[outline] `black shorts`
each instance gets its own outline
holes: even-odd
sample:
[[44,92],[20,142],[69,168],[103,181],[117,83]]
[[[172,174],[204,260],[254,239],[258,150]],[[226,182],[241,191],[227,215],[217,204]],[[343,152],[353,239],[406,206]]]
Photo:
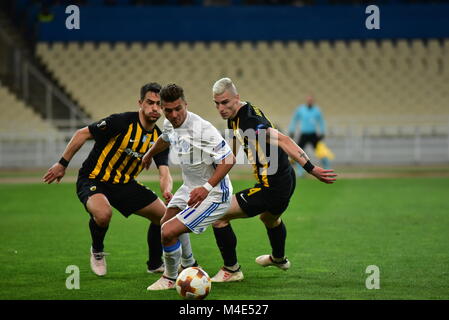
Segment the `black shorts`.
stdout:
[[158,198],[156,194],[147,187],[133,180],[125,184],[116,184],[101,182],[97,180],[79,176],[76,184],[78,197],[85,207],[88,212],[86,205],[89,197],[100,192],[105,195],[111,205],[126,217],[152,203]]
[[313,148],[316,148],[318,141],[319,143],[319,138],[317,134],[316,133],[313,133],[309,134],[301,134],[301,135],[298,142],[298,146],[303,149],[307,146],[308,143],[312,144]]
[[296,178],[293,168],[283,181],[283,184],[268,188],[261,185],[262,184],[257,184],[252,188],[246,189],[236,193],[235,195],[240,208],[250,217],[255,216],[267,211],[274,215],[280,215],[287,209],[290,199],[294,192],[296,185]]

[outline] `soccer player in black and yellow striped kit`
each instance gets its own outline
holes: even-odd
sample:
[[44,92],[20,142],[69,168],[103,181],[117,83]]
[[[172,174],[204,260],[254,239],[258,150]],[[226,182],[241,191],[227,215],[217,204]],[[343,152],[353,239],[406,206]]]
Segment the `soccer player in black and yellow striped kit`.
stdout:
[[233,136],[243,149],[253,167],[256,183],[252,188],[242,190],[234,194],[232,200],[230,208],[222,218],[214,223],[213,228],[216,240],[225,264],[211,280],[215,282],[243,281],[243,274],[237,261],[236,249],[237,239],[230,223],[232,219],[253,217],[258,215],[265,226],[272,250],[271,254],[262,255],[256,258],[256,263],[262,266],[275,266],[283,270],[289,269],[291,264],[285,255],[285,243],[287,231],[281,217],[287,208],[296,186],[296,180],[294,171],[288,159],[290,157],[298,163],[309,173],[320,181],[330,184],[336,182],[336,175],[331,169],[327,170],[313,165],[305,153],[293,140],[276,130],[271,122],[259,108],[246,101],[242,101],[232,80],[228,78],[222,78],[215,83],[212,90],[215,104],[220,116],[228,122],[228,129],[233,130]]
[[[149,258],[147,265],[149,272],[163,272],[162,251],[160,236],[160,221],[167,208],[152,190],[135,180],[143,168],[141,158],[160,136],[161,131],[156,124],[161,115],[160,99],[159,94],[161,87],[158,83],[148,83],[141,88],[138,112],[128,112],[112,115],[78,130],[71,139],[63,153],[62,158],[50,168],[44,177],[45,183],[59,182],[65,174],[65,170],[73,156],[84,144],[87,140],[94,139],[96,143],[79,171],[77,183],[77,194],[90,216],[89,227],[92,238],[91,257],[91,268],[95,274],[102,276],[106,274],[106,263],[103,243],[112,215],[112,206],[126,217],[134,213],[151,220],[147,236],[149,251]],[[168,150],[153,157],[159,172],[161,193],[166,203],[172,198],[172,180],[168,166]]]

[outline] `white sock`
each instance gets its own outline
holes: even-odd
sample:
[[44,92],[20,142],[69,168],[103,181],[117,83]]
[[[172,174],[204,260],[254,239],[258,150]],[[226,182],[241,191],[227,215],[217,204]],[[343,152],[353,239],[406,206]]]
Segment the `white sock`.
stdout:
[[178,266],[180,262],[181,256],[181,244],[179,240],[178,240],[176,244],[171,246],[164,246],[163,248],[165,267],[164,276],[165,276],[172,279],[176,279],[178,275]]
[[182,266],[187,267],[193,265],[195,262],[191,245],[189,233],[183,233],[183,234],[179,236],[179,241],[181,242],[182,250],[182,256],[181,260]]

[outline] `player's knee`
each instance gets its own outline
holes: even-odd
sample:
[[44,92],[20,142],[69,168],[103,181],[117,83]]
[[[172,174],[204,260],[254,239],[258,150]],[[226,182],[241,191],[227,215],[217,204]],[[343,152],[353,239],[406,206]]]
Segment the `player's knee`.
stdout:
[[161,241],[164,246],[169,245],[171,244],[176,237],[176,234],[175,230],[171,229],[169,225],[166,223],[162,225],[161,232]]
[[260,219],[264,224],[267,228],[273,228],[279,225],[281,221],[281,219],[272,215],[268,213],[264,213],[259,216]]
[[229,226],[229,221],[225,220],[218,220],[214,222],[213,225],[214,228],[222,228],[227,226],[228,224]]
[[161,227],[163,224],[169,220],[169,218],[165,215],[161,218],[160,223]]
[[112,210],[110,207],[106,207],[104,208],[95,210],[95,212],[93,213],[95,221],[98,226],[103,227],[103,228],[108,226],[110,222],[112,215]]

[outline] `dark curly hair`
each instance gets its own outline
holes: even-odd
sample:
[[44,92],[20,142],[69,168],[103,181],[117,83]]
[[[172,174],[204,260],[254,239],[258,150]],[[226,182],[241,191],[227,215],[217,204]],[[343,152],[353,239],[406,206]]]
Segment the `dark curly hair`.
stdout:
[[183,88],[178,85],[174,84],[168,84],[162,88],[160,92],[161,102],[171,102],[175,101],[180,98],[185,101],[184,92]]

